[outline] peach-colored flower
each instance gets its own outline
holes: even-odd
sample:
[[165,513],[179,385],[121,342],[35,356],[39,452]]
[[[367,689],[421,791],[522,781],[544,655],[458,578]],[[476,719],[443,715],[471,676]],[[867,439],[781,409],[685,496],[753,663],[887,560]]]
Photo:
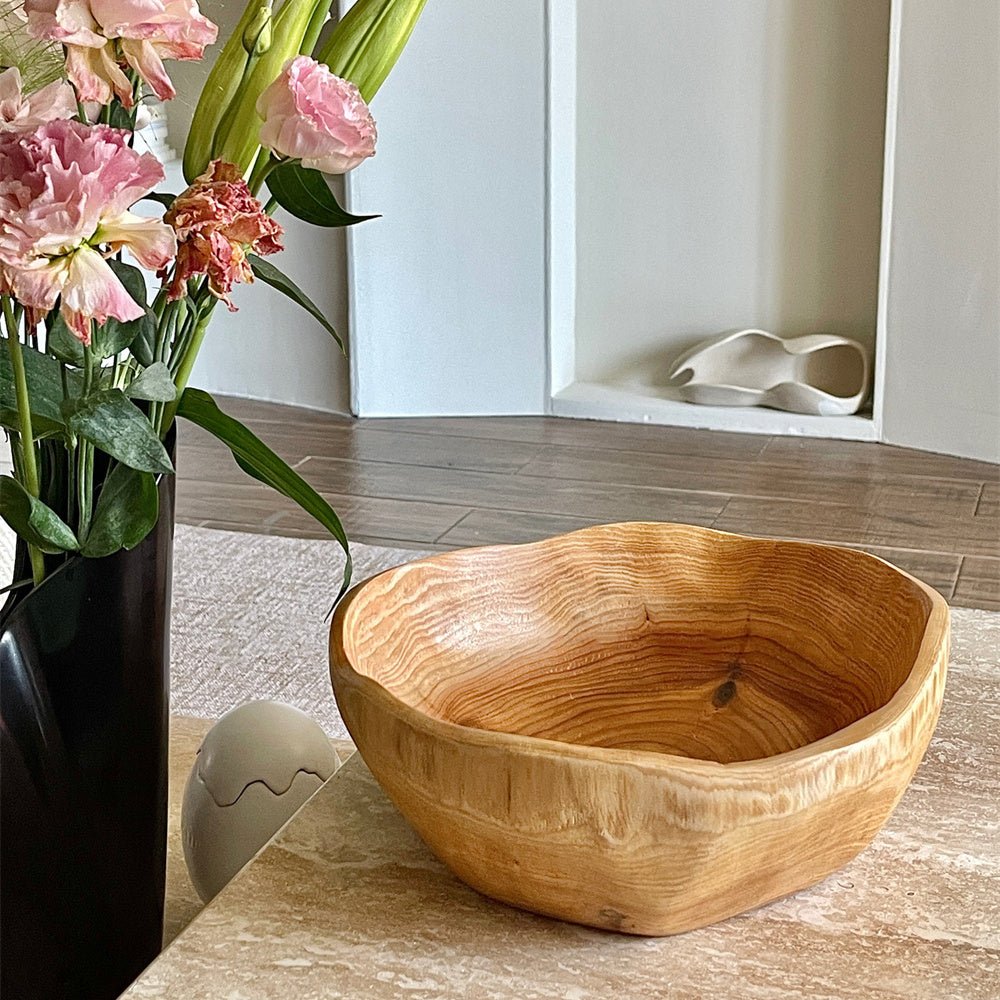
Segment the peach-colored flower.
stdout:
[[136,71],[161,100],[171,99],[176,93],[163,65],[163,59],[192,60],[202,58],[205,47],[216,40],[218,27],[202,15],[195,0],[25,0],[29,33],[35,37],[60,42],[65,46],[67,74],[75,86],[80,100],[108,104],[114,95],[128,108],[133,104],[132,86],[121,65],[126,64]]
[[0,132],[0,214],[5,224],[0,230],[0,258],[6,281],[19,301],[37,314],[47,312],[59,302],[62,315],[79,340],[89,343],[91,319],[99,324],[112,317],[123,321],[143,315],[143,308],[132,299],[104,258],[125,247],[142,266],[161,270],[175,254],[173,230],[159,220],[136,215],[127,210],[164,178],[163,169],[153,156],[136,152],[127,146],[128,133],[105,126],[88,126],[76,121],[62,120],[45,123],[33,132]]
[[73,117],[77,112],[75,97],[72,87],[63,81],[56,81],[28,95],[22,94],[22,82],[19,70],[15,66],[0,72],[0,131],[13,130],[32,130],[44,122]]
[[260,134],[260,143],[281,157],[300,159],[305,167],[332,174],[346,173],[374,154],[377,135],[374,119],[355,84],[334,75],[326,66],[306,56],[299,56],[286,63],[281,74],[261,95],[257,103],[257,112],[264,121]]
[[207,275],[209,291],[226,303],[231,312],[237,309],[227,296],[235,283],[254,281],[247,254],[268,255],[281,250],[282,227],[265,213],[260,202],[252,195],[237,166],[220,160],[213,160],[205,172],[175,199],[163,219],[174,227],[178,242],[176,262],[168,293],[170,300],[184,296],[187,279],[199,275]]

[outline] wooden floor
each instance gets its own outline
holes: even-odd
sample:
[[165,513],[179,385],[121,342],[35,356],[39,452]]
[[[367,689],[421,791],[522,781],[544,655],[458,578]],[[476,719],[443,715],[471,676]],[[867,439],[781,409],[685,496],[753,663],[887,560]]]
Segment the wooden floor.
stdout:
[[[535,417],[351,420],[284,406],[234,399],[221,401],[333,503],[353,540],[400,547],[438,549],[497,542],[521,542],[609,520],[673,520],[738,532],[831,542],[867,549],[927,581],[956,605],[1000,609],[1000,466],[873,444],[732,434],[663,427]],[[178,519],[186,523],[254,532],[323,537],[323,531],[289,502],[244,476],[220,444],[187,423],[182,426],[178,470]]]

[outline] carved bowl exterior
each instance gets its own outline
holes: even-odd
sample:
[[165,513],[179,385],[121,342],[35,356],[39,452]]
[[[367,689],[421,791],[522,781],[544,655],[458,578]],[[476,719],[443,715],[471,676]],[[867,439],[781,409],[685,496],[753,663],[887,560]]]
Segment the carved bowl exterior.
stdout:
[[631,522],[590,528],[536,543],[451,551],[392,569],[354,588],[337,609],[331,630],[331,673],[339,709],[368,766],[392,800],[438,857],[474,889],[511,905],[580,924],[641,935],[668,935],[707,925],[814,884],[845,864],[871,841],[901,798],[929,742],[941,706],[947,662],[950,615],[945,601],[931,588],[871,555],[839,547],[744,537],[686,525]]

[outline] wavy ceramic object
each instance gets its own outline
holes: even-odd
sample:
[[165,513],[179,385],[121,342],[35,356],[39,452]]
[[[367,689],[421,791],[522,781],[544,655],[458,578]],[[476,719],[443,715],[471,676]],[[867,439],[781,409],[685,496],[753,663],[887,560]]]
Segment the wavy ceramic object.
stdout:
[[868,350],[857,341],[831,334],[814,334],[785,339],[763,330],[748,329],[728,333],[702,342],[684,353],[675,363],[670,373],[670,380],[688,377],[679,390],[681,398],[692,403],[720,406],[765,406],[788,411],[823,416],[846,415],[856,413],[868,395],[870,383],[870,364]]
[[290,705],[269,701],[255,701],[234,708],[221,717],[205,736],[186,784],[182,810],[182,841],[186,862],[193,885],[203,901],[211,900],[244,866],[270,838],[339,767],[338,758],[322,728],[311,717]]
[[387,571],[354,589],[336,610],[331,636],[332,680],[342,716],[374,776],[433,851],[464,881],[488,896],[547,915],[625,933],[663,935],[701,927],[811,885],[845,864],[872,840],[901,797],[928,744],[942,702],[950,618],[944,599],[919,581],[866,553],[821,545],[740,537],[681,524],[623,524],[596,527],[536,543],[449,552]]

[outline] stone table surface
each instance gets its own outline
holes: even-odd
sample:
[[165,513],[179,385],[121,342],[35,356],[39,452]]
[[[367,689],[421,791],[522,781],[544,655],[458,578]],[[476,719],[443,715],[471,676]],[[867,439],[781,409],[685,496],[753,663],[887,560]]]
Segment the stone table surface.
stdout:
[[336,998],[579,1000],[712,997],[721,1000],[896,998],[903,1000],[993,1000],[1000,996],[1000,654],[993,622],[981,629],[969,628],[954,648],[941,720],[924,762],[893,816],[871,846],[840,871],[813,888],[713,926],[670,938],[643,939],[598,932],[520,912],[484,898],[459,882],[434,858],[383,793],[355,753],[264,850],[173,942],[128,991],[126,996],[232,1000]]

